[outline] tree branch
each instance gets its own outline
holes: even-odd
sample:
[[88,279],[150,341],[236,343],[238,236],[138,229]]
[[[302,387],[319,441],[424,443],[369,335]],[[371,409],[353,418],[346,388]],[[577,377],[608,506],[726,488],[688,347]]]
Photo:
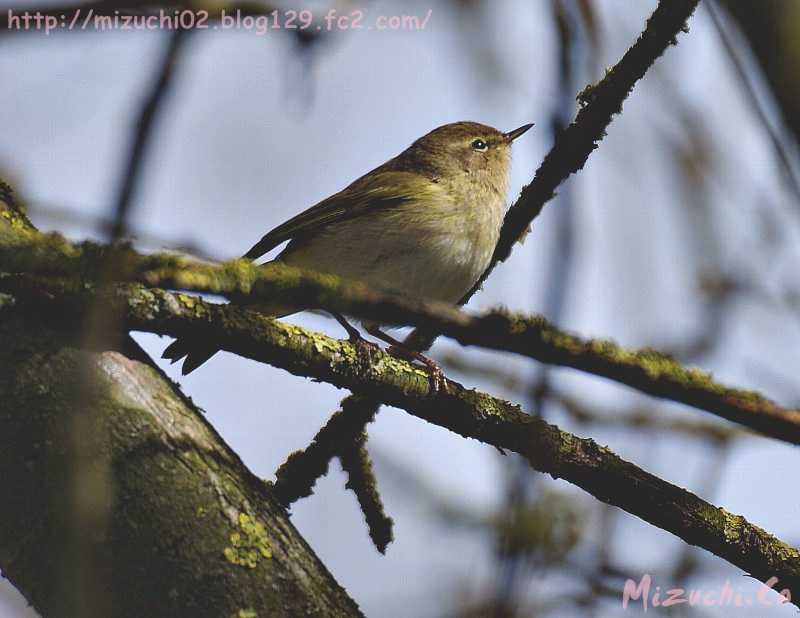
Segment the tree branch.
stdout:
[[[516,353],[546,363],[569,367],[616,381],[648,394],[685,404],[711,413],[771,437],[800,445],[800,410],[785,408],[757,392],[729,387],[715,381],[711,375],[698,369],[685,367],[672,358],[651,349],[629,351],[609,340],[583,338],[556,328],[540,316],[523,316],[496,311],[475,317],[447,304],[413,300],[372,290],[359,283],[345,281],[333,276],[307,272],[279,264],[256,266],[244,260],[220,264],[202,263],[172,254],[140,255],[128,248],[114,249],[88,243],[73,245],[58,235],[29,232],[21,239],[14,235],[9,239],[0,236],[0,271],[75,276],[85,281],[98,280],[102,265],[114,264],[112,271],[120,280],[140,282],[152,286],[219,294],[250,303],[282,301],[289,305],[324,309],[384,323],[416,326],[426,332],[446,335],[463,344]],[[25,285],[7,277],[0,280],[0,288],[13,293],[14,285]]]
[[311,495],[316,480],[327,473],[329,462],[333,457],[339,457],[343,468],[350,478],[347,487],[355,493],[364,514],[374,545],[383,554],[393,537],[393,522],[385,513],[378,493],[377,484],[366,450],[366,435],[363,431],[357,444],[350,450],[359,451],[351,453],[340,450],[338,446],[344,438],[352,438],[354,428],[366,426],[372,419],[359,416],[363,408],[357,395],[351,395],[342,401],[341,410],[337,411],[317,434],[306,449],[293,452],[276,472],[274,491],[281,503],[287,507],[300,498]]
[[506,215],[500,238],[491,264],[480,281],[467,297],[479,289],[496,264],[507,259],[515,243],[524,237],[533,220],[539,215],[544,205],[554,197],[557,187],[571,175],[582,169],[590,155],[604,136],[614,116],[621,112],[623,103],[639,80],[669,46],[677,43],[676,38],[681,31],[688,31],[687,22],[700,0],[661,0],[636,42],[596,85],[586,87],[578,96],[581,108],[575,119],[557,139],[536,173],[533,181],[525,187]]
[[[365,518],[371,539],[380,553],[385,553],[387,547],[393,540],[393,520],[386,514],[379,494],[372,464],[366,446],[367,436],[366,431],[362,431],[352,448],[339,453],[339,458],[343,469],[349,477],[345,487],[354,492]],[[346,399],[342,405],[344,409],[348,403]]]
[[209,304],[200,299],[135,285],[123,285],[100,291],[59,281],[29,280],[29,286],[14,293],[17,303],[15,313],[28,319],[44,318],[69,332],[86,308],[98,303],[120,319],[126,328],[179,337],[193,335],[215,343],[223,349],[285,369],[293,374],[315,378],[406,410],[416,416],[460,434],[523,455],[534,468],[577,485],[604,502],[615,505],[725,559],[763,582],[775,575],[797,598],[800,593],[800,552],[738,516],[711,505],[695,495],[642,470],[589,439],[579,438],[522,411],[519,407],[448,380],[447,391],[431,392],[428,376],[424,370],[376,349],[363,355],[352,345],[230,305]]
[[[301,538],[267,486],[251,474],[205,420],[202,414],[128,337],[116,350],[87,350],[81,327],[92,304],[87,305],[67,333],[54,328],[56,321],[42,321],[14,310],[16,299],[0,294],[0,474],[5,481],[0,486],[0,569],[40,613],[47,616],[98,616],[97,608],[75,592],[88,576],[78,568],[83,560],[69,540],[75,532],[71,512],[76,487],[90,503],[109,498],[92,494],[91,474],[108,459],[114,500],[94,506],[109,510],[110,527],[80,528],[83,551],[102,556],[114,568],[93,584],[109,600],[115,617],[179,616],[359,616],[359,610]],[[15,210],[9,189],[0,182],[0,239],[35,233],[21,211]],[[80,458],[89,476],[75,487],[70,481],[74,461]],[[97,450],[87,451],[85,440],[73,432],[77,418]]]

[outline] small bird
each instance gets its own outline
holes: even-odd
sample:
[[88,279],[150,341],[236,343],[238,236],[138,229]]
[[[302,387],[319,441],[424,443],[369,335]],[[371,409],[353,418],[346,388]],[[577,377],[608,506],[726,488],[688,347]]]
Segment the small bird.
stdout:
[[[352,182],[349,186],[276,227],[255,244],[243,257],[254,261],[285,241],[290,242],[274,261],[357,281],[378,289],[416,298],[455,303],[461,301],[488,267],[500,234],[505,210],[512,142],[534,126],[529,123],[506,133],[476,122],[458,122],[439,127],[418,139],[402,153]],[[186,376],[218,351],[214,344],[178,339],[166,348],[162,356],[175,362],[186,356],[181,372]],[[437,364],[416,351],[405,349],[401,343],[381,330],[376,323],[362,322],[367,332],[393,346],[389,350],[411,360],[418,360],[429,366],[434,384],[442,374]],[[370,346],[343,316],[333,313],[354,343]],[[267,307],[260,305],[256,309],[279,318],[305,308]]]

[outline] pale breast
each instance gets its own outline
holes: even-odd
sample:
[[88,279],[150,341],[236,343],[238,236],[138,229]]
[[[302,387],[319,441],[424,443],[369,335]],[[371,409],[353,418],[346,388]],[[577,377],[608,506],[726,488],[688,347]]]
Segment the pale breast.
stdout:
[[502,225],[503,201],[498,195],[471,208],[447,203],[408,204],[335,224],[282,254],[281,259],[290,264],[364,282],[372,287],[391,290],[411,297],[437,300],[454,303],[459,301],[475,283],[489,264]]

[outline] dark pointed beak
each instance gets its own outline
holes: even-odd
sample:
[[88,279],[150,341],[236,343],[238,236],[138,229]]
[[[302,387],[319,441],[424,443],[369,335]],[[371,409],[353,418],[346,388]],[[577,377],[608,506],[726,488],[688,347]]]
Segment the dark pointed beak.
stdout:
[[526,124],[518,128],[508,132],[503,135],[509,143],[513,141],[522,135],[535,125],[531,122],[530,124]]

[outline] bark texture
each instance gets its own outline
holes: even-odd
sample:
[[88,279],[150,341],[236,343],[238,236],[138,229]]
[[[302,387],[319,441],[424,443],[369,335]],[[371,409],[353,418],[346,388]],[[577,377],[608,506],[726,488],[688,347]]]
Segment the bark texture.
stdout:
[[[0,546],[0,569],[43,616],[191,616],[195,617],[316,616],[357,616],[362,614],[293,527],[267,485],[252,475],[185,396],[152,364],[131,339],[124,339],[116,351],[83,350],[80,335],[65,335],[44,318],[4,311],[0,326]],[[0,226],[7,233],[26,222],[0,201]],[[96,518],[74,517],[76,512],[101,514]],[[0,303],[13,303],[10,297],[0,295]],[[76,504],[95,507],[76,511]]]

